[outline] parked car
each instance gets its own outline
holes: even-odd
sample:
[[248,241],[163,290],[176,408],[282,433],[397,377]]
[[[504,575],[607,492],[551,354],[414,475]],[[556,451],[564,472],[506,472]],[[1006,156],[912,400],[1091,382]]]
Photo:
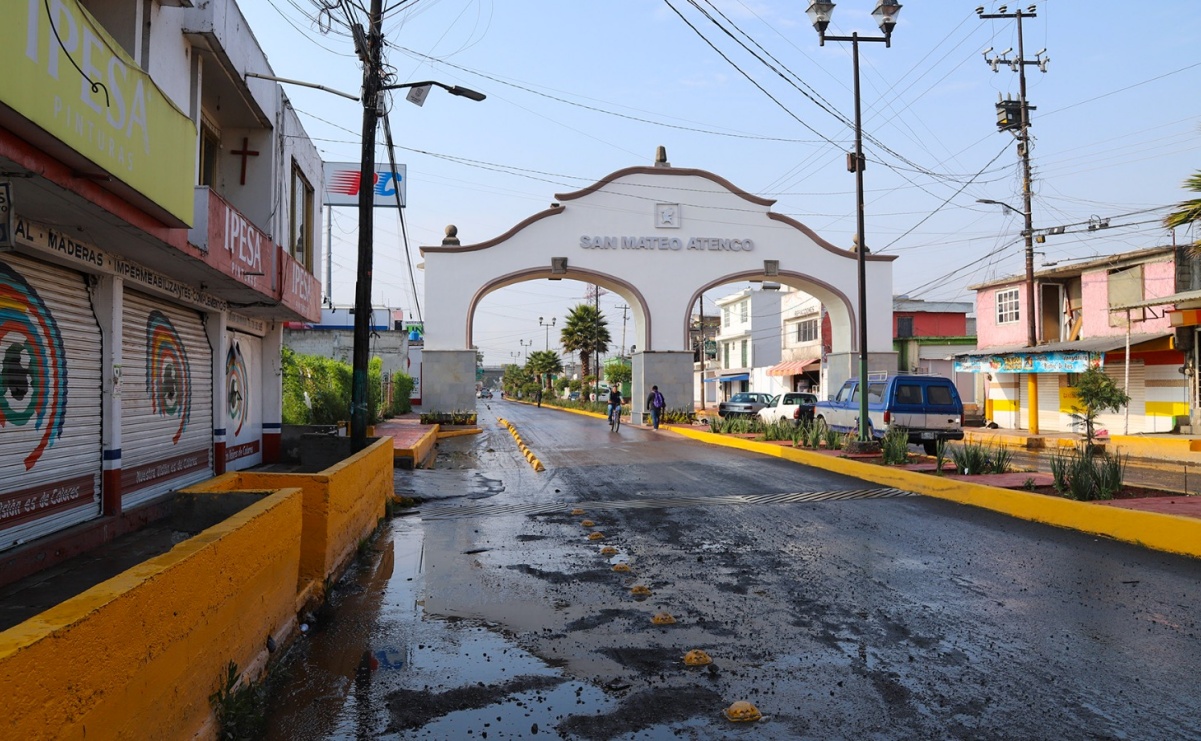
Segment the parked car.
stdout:
[[[955,386],[948,378],[930,375],[897,375],[878,381],[869,380],[867,387],[869,429],[873,438],[882,438],[889,424],[906,428],[909,442],[922,445],[927,454],[935,454],[939,440],[961,440],[964,436],[962,428],[963,406]],[[818,401],[814,412],[817,419],[824,420],[830,428],[843,433],[858,430],[860,406],[858,378],[853,378],[845,382],[841,389],[827,401]]]
[[758,415],[766,424],[778,421],[782,423],[793,419],[798,423],[813,419],[815,406],[818,400],[816,395],[806,392],[786,392],[772,398],[768,405],[758,411]]
[[749,417],[756,414],[772,400],[772,395],[764,393],[752,392],[740,392],[733,395],[730,399],[719,404],[718,413],[720,417]]

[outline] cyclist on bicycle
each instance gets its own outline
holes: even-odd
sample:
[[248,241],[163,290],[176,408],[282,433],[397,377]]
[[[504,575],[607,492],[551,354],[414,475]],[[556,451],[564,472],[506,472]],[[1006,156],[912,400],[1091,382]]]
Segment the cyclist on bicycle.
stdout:
[[622,403],[623,399],[619,388],[611,386],[608,398],[608,413],[607,415],[610,420],[615,412],[620,417]]

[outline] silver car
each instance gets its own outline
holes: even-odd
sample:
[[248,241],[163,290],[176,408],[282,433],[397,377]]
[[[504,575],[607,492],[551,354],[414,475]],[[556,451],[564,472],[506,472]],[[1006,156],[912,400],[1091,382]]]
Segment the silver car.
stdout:
[[749,392],[741,392],[733,395],[730,399],[719,404],[718,413],[720,417],[750,417],[755,415],[763,408],[769,404],[773,396],[765,393]]

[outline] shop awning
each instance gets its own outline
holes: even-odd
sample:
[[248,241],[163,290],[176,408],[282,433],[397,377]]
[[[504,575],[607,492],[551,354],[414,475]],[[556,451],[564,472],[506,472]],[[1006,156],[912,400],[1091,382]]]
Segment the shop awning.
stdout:
[[720,382],[724,383],[729,382],[744,381],[749,380],[749,374],[737,374],[733,375],[726,375],[715,378],[704,379],[706,383],[715,382]]
[[796,361],[786,361],[775,365],[768,369],[767,374],[770,376],[790,376],[800,374],[809,366],[818,363],[819,359],[815,358]]
[[[1081,373],[1091,365],[1103,363],[1105,353],[1124,349],[1127,339],[1124,334],[1072,341],[1051,343],[1034,347],[1019,346],[987,348],[968,351],[954,355],[954,370],[958,372],[1040,373]],[[1164,340],[1170,337],[1170,333],[1140,333],[1130,335],[1129,341],[1132,352],[1169,349],[1162,346]]]

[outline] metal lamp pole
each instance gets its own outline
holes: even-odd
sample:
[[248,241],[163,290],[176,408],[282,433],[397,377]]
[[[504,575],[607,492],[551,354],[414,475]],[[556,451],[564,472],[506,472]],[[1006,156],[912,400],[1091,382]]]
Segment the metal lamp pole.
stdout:
[[865,218],[863,172],[865,163],[862,147],[861,101],[858,46],[860,42],[882,42],[890,48],[891,34],[902,6],[893,0],[881,0],[872,13],[884,35],[880,37],[861,37],[857,32],[847,36],[827,36],[825,32],[836,3],[814,1],[807,10],[823,46],[827,40],[851,42],[853,52],[855,151],[848,159],[848,169],[856,174],[857,267],[859,330],[859,366],[858,370],[859,406],[858,438],[861,443],[871,441],[867,387],[868,365],[866,304],[866,274],[865,259],[867,248],[865,233]]
[[366,448],[366,433],[368,413],[368,381],[373,263],[373,208],[375,168],[375,146],[377,122],[380,114],[379,97],[381,92],[394,89],[438,86],[455,95],[478,101],[485,100],[485,95],[469,89],[431,81],[392,85],[382,85],[382,0],[372,0],[369,15],[369,25],[366,38],[361,46],[361,60],[363,64],[363,107],[362,140],[360,171],[358,245],[352,361],[352,386],[350,434],[352,453]]
[[549,322],[545,322],[543,317],[539,317],[539,325],[546,328],[546,339],[545,350],[549,351],[549,330],[555,325],[557,318],[553,316]]

